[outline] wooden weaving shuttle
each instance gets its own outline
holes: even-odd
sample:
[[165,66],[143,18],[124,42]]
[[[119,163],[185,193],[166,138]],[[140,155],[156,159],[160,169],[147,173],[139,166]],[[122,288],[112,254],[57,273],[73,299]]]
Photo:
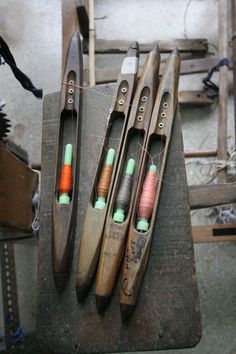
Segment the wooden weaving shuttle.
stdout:
[[76,286],[77,298],[79,302],[83,301],[88,292],[94,278],[96,272],[102,237],[105,220],[114,178],[118,164],[119,153],[122,147],[123,139],[128,120],[131,103],[136,85],[138,68],[139,54],[138,42],[134,42],[130,46],[121,66],[121,71],[117,81],[108,118],[108,123],[102,149],[94,179],[91,193],[85,215],[82,233],[81,234],[78,260]]
[[[122,320],[127,321],[131,314],[135,305],[143,278],[146,266],[148,260],[155,220],[161,189],[161,182],[163,178],[171,135],[177,104],[180,62],[180,58],[177,48],[171,54],[165,66],[163,76],[159,86],[154,106],[146,142],[144,159],[143,159],[139,177],[137,191],[132,212],[124,260],[120,294],[120,303]],[[145,212],[152,210],[150,216],[143,216],[145,208]],[[148,187],[149,198],[147,203],[147,185]],[[158,171],[158,178],[157,173],[156,168]]]
[[52,264],[55,283],[58,292],[62,291],[70,269],[75,234],[77,210],[77,205],[79,182],[79,161],[81,138],[80,140],[81,128],[82,100],[83,70],[83,57],[81,39],[78,33],[73,33],[68,49],[62,86],[61,89],[59,117],[56,156],[56,163],[54,181],[54,186],[52,208]]
[[[160,51],[156,44],[147,57],[134,97],[130,114],[124,138],[118,166],[112,191],[105,224],[96,282],[96,300],[98,312],[102,312],[106,307],[109,302],[110,297],[114,288],[125,245],[127,229],[129,224],[132,204],[135,194],[137,182],[137,176],[141,163],[144,152],[143,146],[145,141],[148,130],[158,85],[158,77],[160,62]],[[127,173],[129,177],[124,177],[125,166],[128,165]],[[136,169],[133,165],[136,164]]]

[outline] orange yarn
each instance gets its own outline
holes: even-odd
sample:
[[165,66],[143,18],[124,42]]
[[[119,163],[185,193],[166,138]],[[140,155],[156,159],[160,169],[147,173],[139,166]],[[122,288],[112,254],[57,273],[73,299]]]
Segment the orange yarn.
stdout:
[[139,205],[139,215],[141,218],[148,219],[151,217],[153,210],[156,194],[157,173],[152,171],[147,173],[144,183]]
[[59,190],[60,194],[65,193],[69,194],[68,193],[72,190],[72,170],[71,165],[67,164],[64,164],[62,168],[61,173],[59,186]]
[[106,164],[103,168],[101,173],[98,185],[98,196],[106,198],[108,194],[111,179],[112,171],[112,165],[110,164]]

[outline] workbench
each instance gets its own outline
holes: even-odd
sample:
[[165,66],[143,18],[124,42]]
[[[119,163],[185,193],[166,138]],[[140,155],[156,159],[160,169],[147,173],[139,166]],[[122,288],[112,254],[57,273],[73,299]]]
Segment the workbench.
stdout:
[[44,100],[42,155],[41,216],[39,248],[39,262],[37,327],[36,332],[39,345],[47,353],[90,353],[144,351],[193,347],[201,340],[201,318],[196,276],[189,207],[180,117],[177,111],[172,136],[156,222],[150,257],[136,308],[129,322],[125,325],[121,323],[119,304],[119,283],[110,305],[103,316],[97,314],[94,291],[94,284],[88,297],[82,305],[77,303],[75,287],[75,281],[80,232],[82,228],[84,214],[96,168],[107,121],[114,85],[108,84],[85,88],[83,96],[82,138],[79,194],[76,237],[71,271],[65,291],[58,295],[55,287],[52,273],[51,256],[52,218],[51,214],[56,137],[59,103],[59,93],[49,94]]

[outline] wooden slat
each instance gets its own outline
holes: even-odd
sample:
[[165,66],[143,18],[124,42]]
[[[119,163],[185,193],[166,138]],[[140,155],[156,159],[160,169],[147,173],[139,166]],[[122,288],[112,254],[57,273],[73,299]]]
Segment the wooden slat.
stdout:
[[[185,74],[189,74],[207,72],[207,71],[218,63],[218,58],[214,56],[209,58],[194,59],[182,60],[181,65],[180,74],[185,75]],[[95,75],[96,77],[96,83],[102,84],[103,83],[107,83],[114,82],[116,81],[120,71],[120,67],[117,67],[119,68],[105,70],[103,69],[96,69]],[[85,68],[84,73],[84,80],[85,82],[89,82],[89,70]],[[162,73],[163,72],[165,63],[162,62],[160,68],[160,73]],[[139,77],[142,70],[142,67],[140,67],[139,72]]]
[[[157,40],[161,52],[164,53],[170,52],[177,47],[180,52],[194,52],[207,53],[208,49],[208,44],[207,39],[203,38],[197,39],[190,39],[180,38],[182,39],[164,40]],[[95,43],[95,54],[103,54],[126,53],[131,41],[115,40],[111,40],[97,39]],[[148,43],[146,44],[140,43],[140,52],[145,53],[149,52],[153,48],[153,43]],[[86,47],[84,51],[87,51]]]
[[32,203],[32,198],[37,182],[37,174],[28,167],[11,153],[2,146],[0,146],[0,219],[0,223],[23,230],[27,230],[31,229],[31,224],[33,220]]
[[234,105],[234,127],[235,137],[234,135],[235,141],[235,149],[236,147],[236,0],[231,0],[232,21],[232,56],[231,60],[233,64],[233,85]]
[[89,80],[90,86],[94,86],[95,84],[95,33],[94,14],[94,0],[89,0]]
[[207,93],[208,92],[200,91],[192,91],[188,90],[190,91],[179,91],[178,96],[178,100],[179,104],[183,105],[192,106],[207,106],[211,105],[214,101],[214,99],[210,98]]
[[219,60],[218,57],[214,56],[214,57],[205,58],[193,59],[183,60],[181,63],[181,74],[186,74],[199,73],[206,72],[218,63]]
[[224,183],[226,184],[206,185],[195,185],[189,186],[189,203],[191,209],[197,209],[210,207],[224,204],[236,202],[236,183]]
[[[217,152],[217,156],[219,160],[227,160],[228,156],[227,151],[227,113],[228,91],[228,67],[225,65],[220,67],[219,74],[219,101],[218,124]],[[220,0],[218,5],[219,21],[219,58],[223,59],[228,57],[228,0]],[[219,171],[218,175],[220,183],[226,182],[227,174],[226,168],[223,170]]]
[[217,225],[207,225],[193,226],[192,229],[193,242],[196,243],[211,243],[229,241],[236,241],[236,224],[221,224]]
[[217,151],[215,150],[188,150],[184,151],[184,154],[185,158],[189,158],[206,157],[215,157],[217,155]]

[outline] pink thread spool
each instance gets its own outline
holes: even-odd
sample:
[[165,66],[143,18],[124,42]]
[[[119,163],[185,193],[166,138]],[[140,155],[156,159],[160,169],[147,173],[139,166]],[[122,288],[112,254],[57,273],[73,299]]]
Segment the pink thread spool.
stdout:
[[157,169],[155,165],[150,165],[149,170],[145,179],[139,205],[139,213],[140,219],[137,224],[137,229],[138,231],[142,231],[144,232],[148,230],[149,226],[149,221],[147,221],[151,218],[153,210],[156,195],[157,173]]

